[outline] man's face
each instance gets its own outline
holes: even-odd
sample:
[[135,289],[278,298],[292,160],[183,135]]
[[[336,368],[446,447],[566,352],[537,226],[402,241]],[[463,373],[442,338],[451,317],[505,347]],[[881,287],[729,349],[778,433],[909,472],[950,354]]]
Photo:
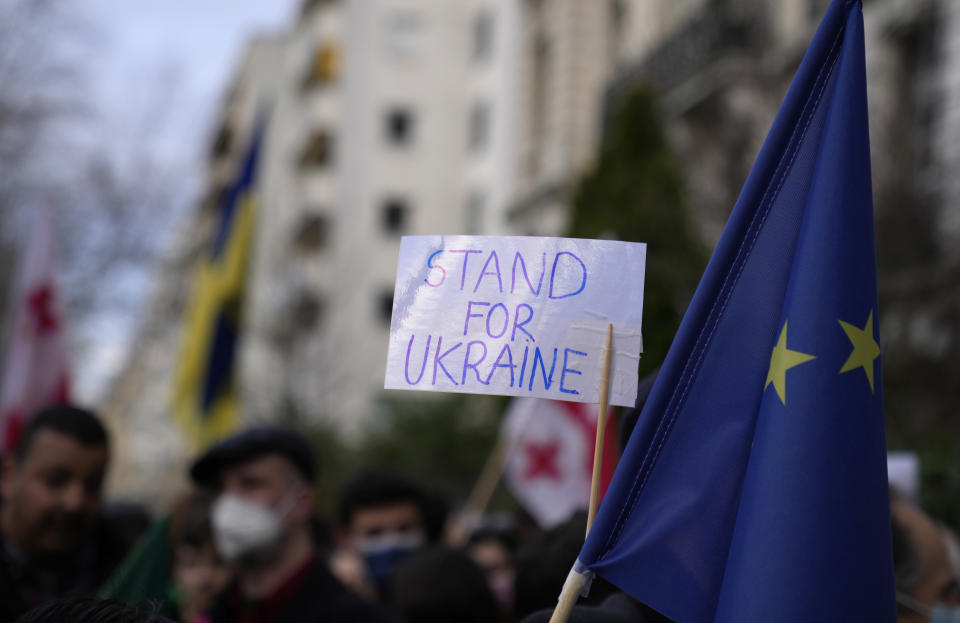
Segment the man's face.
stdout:
[[12,456],[5,463],[2,485],[4,504],[2,516],[3,533],[15,547],[30,555],[37,556],[64,554],[76,550],[90,534],[100,512],[102,499],[102,485],[108,462],[107,449],[101,445],[86,446],[69,436],[45,427],[35,433],[24,457],[19,462]]
[[372,583],[373,590],[382,592],[396,565],[405,557],[422,546],[426,540],[425,520],[419,506],[413,501],[399,501],[371,507],[362,507],[353,511],[347,530],[347,536],[350,548],[363,558],[369,579]]
[[280,509],[287,504],[291,505],[281,510],[286,523],[306,523],[312,508],[311,489],[305,484],[289,461],[280,455],[269,454],[225,468],[220,476],[220,495],[231,495],[275,509]]
[[348,536],[355,546],[364,542],[391,535],[419,537],[425,541],[426,533],[423,516],[419,506],[414,502],[400,501],[381,506],[361,508],[355,510],[351,518],[348,530]]

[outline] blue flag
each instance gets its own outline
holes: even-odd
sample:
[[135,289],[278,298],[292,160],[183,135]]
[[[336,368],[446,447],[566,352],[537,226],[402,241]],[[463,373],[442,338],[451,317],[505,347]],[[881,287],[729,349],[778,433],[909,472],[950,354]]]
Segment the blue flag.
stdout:
[[861,2],[834,0],[817,32],[742,191],[653,388],[575,567],[592,570],[672,619],[683,622],[895,621],[895,611],[878,335],[878,317]]

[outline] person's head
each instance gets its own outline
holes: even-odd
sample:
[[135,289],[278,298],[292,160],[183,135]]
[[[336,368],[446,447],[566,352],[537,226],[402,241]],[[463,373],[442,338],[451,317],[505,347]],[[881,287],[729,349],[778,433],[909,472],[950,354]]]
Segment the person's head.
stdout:
[[203,492],[193,492],[179,501],[172,512],[170,527],[170,540],[173,550],[173,579],[178,595],[180,614],[186,620],[190,620],[200,613],[208,611],[218,593],[226,586],[230,576],[229,569],[216,551],[213,541],[210,518],[212,498]]
[[60,405],[40,411],[28,423],[14,452],[4,458],[2,481],[2,532],[13,547],[34,558],[58,557],[72,553],[89,538],[99,516],[102,503],[102,488],[109,457],[107,432],[94,413],[74,406]]
[[218,552],[228,561],[263,562],[282,554],[285,545],[292,537],[309,538],[310,521],[315,499],[313,484],[316,476],[316,461],[310,443],[297,433],[280,427],[258,427],[238,434],[212,447],[193,464],[190,473],[195,483],[212,491],[215,496],[211,517],[214,540]]
[[102,600],[85,597],[57,600],[34,608],[17,619],[14,623],[175,623],[168,619],[153,613],[149,608],[136,608],[111,600]]
[[493,596],[479,567],[463,552],[438,548],[425,550],[412,555],[399,564],[389,582],[388,599],[395,616],[403,623],[445,623],[451,621],[485,623],[498,620],[498,610]]
[[341,493],[339,508],[339,522],[346,545],[364,558],[373,582],[381,589],[393,568],[405,556],[426,544],[428,540],[427,522],[428,504],[424,491],[413,482],[395,473],[381,470],[366,470],[356,475],[346,483]]
[[911,623],[932,620],[933,608],[960,608],[960,588],[956,569],[951,566],[948,533],[945,528],[931,519],[920,509],[906,501],[894,496],[891,503],[892,535],[895,583],[897,591],[898,619],[901,623]]
[[514,592],[515,570],[514,556],[515,550],[515,542],[512,536],[503,530],[487,529],[480,529],[471,534],[465,547],[466,552],[484,573],[493,594],[504,611],[512,611]]

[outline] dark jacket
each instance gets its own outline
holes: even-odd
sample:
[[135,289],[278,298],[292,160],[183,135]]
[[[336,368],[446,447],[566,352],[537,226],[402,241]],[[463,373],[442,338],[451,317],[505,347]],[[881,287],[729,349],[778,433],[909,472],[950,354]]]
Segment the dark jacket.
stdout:
[[129,546],[128,540],[123,537],[112,523],[104,519],[99,522],[90,541],[85,544],[70,561],[72,572],[64,574],[59,587],[53,588],[45,587],[36,581],[29,560],[21,560],[0,534],[0,623],[11,623],[26,611],[48,599],[93,595],[121,560]]
[[[318,558],[313,561],[305,574],[304,578],[293,591],[290,596],[281,603],[267,620],[286,623],[377,623],[391,621],[388,617],[376,607],[353,593],[330,572],[325,561]],[[211,623],[232,623],[231,604],[237,593],[236,585],[227,589],[214,606],[211,613]]]

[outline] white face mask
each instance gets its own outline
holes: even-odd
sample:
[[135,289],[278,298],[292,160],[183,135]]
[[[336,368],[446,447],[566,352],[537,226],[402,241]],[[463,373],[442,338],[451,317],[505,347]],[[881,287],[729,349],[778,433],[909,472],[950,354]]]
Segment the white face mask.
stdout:
[[218,553],[227,561],[235,561],[240,558],[267,551],[279,542],[282,531],[282,518],[280,513],[265,504],[254,502],[232,494],[226,494],[219,497],[212,508],[211,519],[213,537]]

